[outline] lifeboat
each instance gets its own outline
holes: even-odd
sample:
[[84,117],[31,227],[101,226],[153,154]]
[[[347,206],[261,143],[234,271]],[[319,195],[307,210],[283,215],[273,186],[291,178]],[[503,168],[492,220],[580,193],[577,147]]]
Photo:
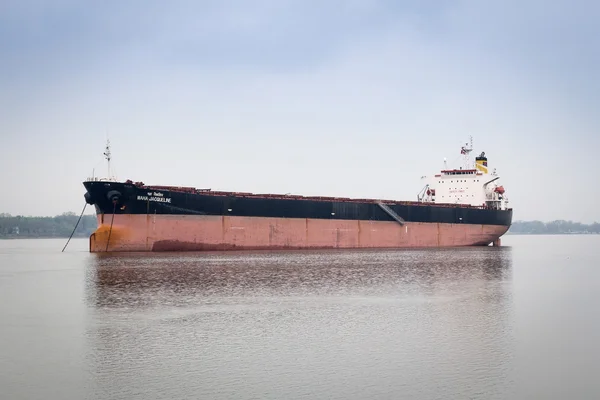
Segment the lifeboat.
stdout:
[[500,195],[504,194],[505,190],[503,187],[504,186],[499,186],[495,188],[494,191],[500,194]]

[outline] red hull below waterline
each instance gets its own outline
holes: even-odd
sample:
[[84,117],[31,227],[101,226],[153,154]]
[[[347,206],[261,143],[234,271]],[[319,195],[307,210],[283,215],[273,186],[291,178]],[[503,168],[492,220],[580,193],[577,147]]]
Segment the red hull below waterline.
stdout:
[[496,225],[407,222],[403,225],[393,221],[333,220],[302,218],[284,218],[184,215],[117,214],[98,216],[99,228],[90,236],[90,252],[178,251],[292,249],[341,249],[442,247],[465,246],[485,246],[495,242],[508,230],[508,226]]

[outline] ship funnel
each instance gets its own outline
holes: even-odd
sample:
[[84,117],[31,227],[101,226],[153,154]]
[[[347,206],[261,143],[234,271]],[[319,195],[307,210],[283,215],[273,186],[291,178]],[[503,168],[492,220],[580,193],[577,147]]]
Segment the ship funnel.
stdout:
[[477,156],[475,161],[476,161],[475,165],[477,170],[480,172],[484,174],[488,173],[487,161],[487,157],[485,156],[485,152],[483,152],[478,156]]

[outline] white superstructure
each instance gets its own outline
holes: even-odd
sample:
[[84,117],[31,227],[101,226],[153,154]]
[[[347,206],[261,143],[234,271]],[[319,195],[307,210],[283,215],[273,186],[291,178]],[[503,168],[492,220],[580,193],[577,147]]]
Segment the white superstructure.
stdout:
[[418,201],[423,202],[453,204],[463,204],[503,210],[508,208],[508,200],[504,192],[504,187],[497,184],[500,177],[496,174],[495,168],[490,174],[484,151],[472,161],[470,154],[473,150],[472,143],[467,143],[461,149],[461,153],[464,157],[463,166],[456,169],[445,169],[433,176],[426,176],[422,178],[425,186],[418,196]]

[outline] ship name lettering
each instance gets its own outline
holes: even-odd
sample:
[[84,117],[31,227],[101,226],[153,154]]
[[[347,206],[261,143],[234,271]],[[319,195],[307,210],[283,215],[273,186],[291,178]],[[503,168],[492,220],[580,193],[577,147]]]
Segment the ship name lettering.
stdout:
[[136,200],[145,201],[156,202],[171,203],[171,198],[156,196],[146,196],[138,195]]
[[151,197],[150,196],[149,201],[160,202],[170,203],[171,202],[171,198],[159,197]]

